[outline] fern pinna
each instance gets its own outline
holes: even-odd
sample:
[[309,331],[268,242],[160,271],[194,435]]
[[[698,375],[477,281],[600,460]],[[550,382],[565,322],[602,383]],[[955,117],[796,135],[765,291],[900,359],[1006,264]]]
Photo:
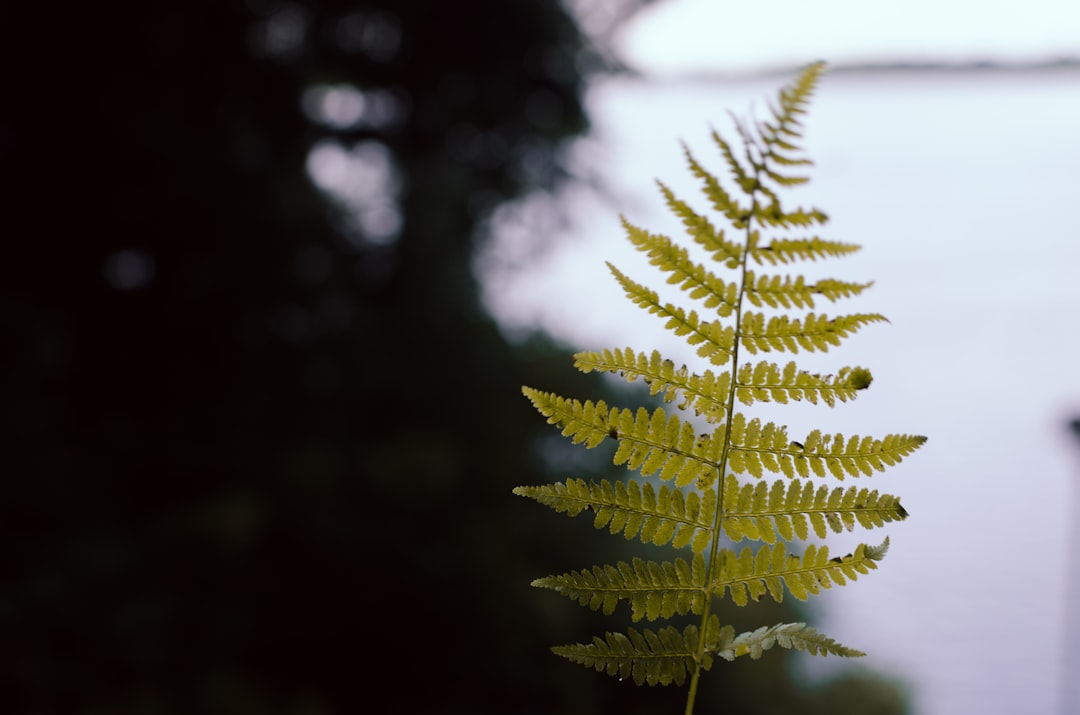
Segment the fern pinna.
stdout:
[[578,478],[543,486],[520,486],[513,491],[571,516],[589,512],[597,528],[645,542],[688,550],[689,556],[664,562],[635,559],[539,579],[532,585],[554,590],[608,616],[625,603],[634,622],[690,616],[690,625],[634,629],[552,649],[569,660],[640,683],[689,685],[686,712],[691,714],[699,678],[718,658],[757,657],[774,646],[841,656],[862,656],[802,623],[782,623],[739,634],[715,615],[713,602],[726,597],[739,606],[767,597],[780,601],[786,591],[799,600],[872,571],[888,549],[888,538],[878,546],[860,545],[847,555],[832,557],[827,546],[809,543],[796,554],[789,545],[859,527],[870,529],[908,516],[897,497],[857,485],[828,487],[821,479],[870,476],[904,459],[926,440],[921,436],[892,434],[879,438],[812,431],[793,440],[786,427],[737,411],[757,403],[804,401],[831,406],[851,400],[872,381],[868,369],[848,366],[826,376],[763,359],[739,364],[742,355],[827,351],[864,326],[886,320],[873,312],[830,317],[813,311],[789,316],[784,311],[812,311],[820,299],[832,302],[860,295],[870,284],[759,273],[757,269],[848,255],[860,246],[805,235],[828,220],[820,210],[784,207],[779,193],[809,180],[798,172],[811,162],[801,154],[801,119],[825,65],[812,64],[780,92],[765,121],[735,123],[741,142],[734,146],[714,130],[712,137],[734,181],[731,192],[686,149],[686,159],[709,202],[731,228],[725,232],[660,183],[666,203],[722,273],[693,261],[684,246],[623,221],[628,239],[668,276],[668,281],[704,304],[705,315],[661,300],[656,292],[607,264],[629,300],[666,321],[666,328],[683,337],[711,367],[694,373],[659,354],[627,348],[577,353],[574,364],[580,371],[614,373],[631,382],[644,381],[653,397],[670,407],[628,409],[563,397],[526,386],[522,391],[539,411],[573,441],[591,449],[610,439],[617,441],[614,463],[658,480],[586,482]]

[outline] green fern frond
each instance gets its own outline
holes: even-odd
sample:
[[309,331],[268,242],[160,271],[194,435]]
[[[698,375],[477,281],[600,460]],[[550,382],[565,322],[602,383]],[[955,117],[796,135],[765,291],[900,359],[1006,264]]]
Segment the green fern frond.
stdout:
[[766,471],[792,477],[824,476],[828,474],[841,481],[846,475],[855,477],[872,475],[876,471],[883,472],[889,467],[898,464],[927,440],[922,436],[891,434],[879,439],[867,436],[853,435],[845,439],[842,434],[824,435],[818,430],[811,431],[802,442],[788,440],[785,427],[769,423],[762,424],[758,417],[747,421],[740,412],[733,416],[730,431],[732,445],[728,463],[733,471],[760,478]]
[[695,311],[686,312],[683,308],[669,303],[661,303],[658,294],[653,290],[630,279],[609,262],[607,266],[632,302],[651,313],[666,318],[665,328],[677,335],[684,337],[689,345],[697,347],[698,356],[709,359],[714,365],[724,365],[731,359],[735,341],[735,330],[730,326],[724,326],[718,321],[710,321],[702,320]]
[[690,373],[685,364],[677,369],[672,361],[663,358],[659,351],[653,351],[648,357],[643,353],[637,353],[628,347],[624,349],[606,349],[601,353],[588,351],[575,354],[575,366],[584,373],[598,371],[618,374],[631,383],[640,378],[649,386],[651,396],[661,394],[665,402],[674,402],[681,394],[682,398],[677,406],[681,410],[691,410],[696,414],[705,416],[708,421],[715,423],[726,417],[727,403],[731,378],[730,373],[725,372],[718,375],[707,369],[701,375]]
[[605,615],[611,615],[620,602],[628,602],[632,610],[632,620],[636,622],[644,618],[651,621],[691,613],[702,614],[706,598],[706,571],[704,557],[697,553],[690,563],[682,559],[666,562],[656,562],[635,558],[631,563],[621,562],[534,580],[532,586],[554,590],[594,610],[602,610]]
[[[609,631],[604,638],[594,637],[591,644],[578,644],[552,647],[553,652],[576,663],[622,678],[632,678],[636,685],[668,685],[673,683],[680,686],[685,683],[687,674],[696,671],[696,645],[699,639],[698,627],[689,625],[682,631],[668,625],[656,631],[645,629],[641,632],[629,627],[626,634]],[[711,665],[711,655],[709,661],[702,664],[705,670]]]
[[727,591],[735,605],[744,606],[767,595],[777,602],[782,602],[785,589],[799,600],[804,600],[835,584],[843,587],[848,580],[855,581],[859,574],[866,574],[875,569],[884,551],[872,551],[873,558],[867,554],[867,546],[861,543],[852,554],[830,559],[827,546],[807,545],[801,556],[790,554],[783,543],[761,545],[756,551],[747,546],[738,553],[725,549],[719,551],[718,577],[712,582],[717,596],[722,597]]
[[757,276],[753,271],[747,271],[745,281],[746,298],[757,307],[788,308],[813,308],[815,294],[834,302],[841,298],[853,297],[872,286],[874,282],[860,283],[824,279],[808,284],[802,276],[796,276],[793,280],[790,276],[768,275]]
[[785,315],[768,316],[755,312],[744,312],[738,333],[741,345],[752,354],[775,351],[798,353],[800,349],[810,352],[825,352],[832,346],[839,346],[843,339],[855,333],[863,326],[878,322],[889,322],[880,314],[855,314],[830,318],[826,315],[807,314],[802,319],[789,317]]
[[800,445],[793,445],[804,457],[795,460],[797,474],[804,477],[809,475],[806,466],[817,476],[822,477],[828,473],[841,481],[846,474],[851,476],[870,475],[875,471],[884,472],[888,467],[895,466],[926,442],[926,437],[917,435],[891,434],[879,439],[867,436],[852,435],[845,440],[843,434],[824,435],[818,430],[813,430]]
[[747,143],[761,148],[760,169],[770,178],[782,186],[792,186],[808,183],[809,177],[801,175],[795,176],[781,173],[772,167],[812,166],[812,161],[807,157],[793,155],[801,150],[799,142],[803,137],[803,129],[800,119],[805,113],[810,100],[825,67],[824,63],[815,63],[802,72],[797,82],[781,91],[779,98],[779,106],[768,105],[772,121],[756,122],[757,138],[752,140],[746,130],[740,131]]
[[655,489],[651,483],[601,481],[590,483],[578,479],[549,485],[516,487],[515,494],[533,499],[559,512],[574,516],[586,511],[594,514],[594,528],[601,529],[607,527],[612,534],[620,533],[628,540],[640,535],[640,541],[660,546],[669,544],[679,548],[688,546],[700,554],[710,544],[712,519],[716,504],[716,493],[708,490],[702,494],[692,491],[686,492],[663,485]]
[[827,214],[815,208],[806,209],[798,208],[791,210],[786,210],[778,203],[771,203],[756,206],[752,214],[752,218],[756,219],[764,226],[785,228],[800,227],[804,228],[819,225],[825,225],[829,219]]
[[749,255],[758,265],[767,264],[772,265],[787,264],[802,260],[815,260],[847,256],[862,250],[860,245],[822,239],[814,237],[802,239],[785,239],[775,238],[767,245],[755,245],[749,250]]
[[780,112],[773,110],[773,115],[777,122],[776,134],[794,137],[801,137],[799,117],[806,113],[811,97],[817,86],[818,82],[826,69],[826,62],[818,61],[809,65],[802,70],[793,82],[781,89],[779,94]]
[[[723,231],[714,227],[707,217],[697,213],[681,200],[662,182],[657,182],[670,210],[683,221],[691,238],[709,253],[712,260],[722,264],[729,268],[735,269],[740,267],[744,250],[742,245],[725,239]],[[742,212],[741,208],[736,206],[735,211]]]
[[[711,137],[720,150],[723,157],[736,184],[744,194],[750,196],[758,191],[765,190],[758,178],[758,171],[760,164],[752,154],[753,146],[749,141],[744,141],[745,157],[745,166],[736,156],[730,145],[716,130],[711,132]],[[741,123],[736,117],[735,124],[737,129],[744,140],[749,139]]]
[[547,419],[549,423],[561,427],[563,436],[570,437],[574,444],[584,443],[586,448],[596,448],[620,422],[621,414],[619,408],[609,408],[604,401],[592,402],[567,399],[554,394],[523,386],[522,392]]
[[690,260],[687,250],[665,236],[651,234],[631,224],[623,218],[622,223],[630,240],[638,250],[645,252],[648,256],[651,264],[669,273],[668,283],[678,285],[680,289],[689,293],[690,297],[703,300],[705,307],[715,309],[721,317],[731,316],[738,302],[738,287],[736,283],[724,281],[701,265]]
[[684,145],[684,155],[691,172],[702,182],[704,195],[708,198],[714,209],[725,216],[735,229],[743,229],[747,227],[752,214],[750,210],[739,203],[724,188],[719,179],[701,165],[696,159],[690,150]]
[[696,481],[702,483],[718,468],[723,442],[714,435],[697,435],[692,424],[675,414],[669,416],[660,406],[651,411],[639,406],[636,412],[625,408],[608,407],[605,402],[578,401],[524,386],[523,392],[550,423],[562,428],[562,434],[577,444],[583,443],[586,448],[594,448],[607,438],[618,439],[619,445],[613,459],[615,465],[625,465],[628,470],[640,472],[644,477],[656,474],[664,481],[674,480],[677,486],[686,486]]
[[875,561],[882,560],[887,553],[890,545],[889,539],[887,536],[882,543],[876,546],[866,546],[864,554],[868,559]]
[[853,530],[857,525],[867,529],[883,526],[887,523],[905,519],[909,515],[895,496],[860,487],[834,488],[804,480],[776,480],[770,484],[764,480],[743,484],[733,475],[728,475],[724,482],[724,501],[727,506],[723,523],[724,533],[734,542],[747,539],[773,544],[780,539],[787,541],[806,540],[813,534],[822,539],[826,538],[830,530],[835,533]]
[[629,410],[624,411],[619,425],[613,434],[620,442],[613,458],[614,465],[625,465],[630,471],[639,471],[642,476],[657,474],[663,482],[673,480],[677,486],[683,487],[692,483],[705,484],[719,466],[724,441],[717,433],[696,435],[692,424],[682,420],[676,415],[667,415],[662,407],[658,407],[651,412],[641,407],[631,419]]
[[[871,476],[901,462],[925,442],[925,437],[893,433],[880,438],[810,430],[801,441],[791,439],[787,426],[735,411],[735,404],[806,402],[831,406],[851,401],[874,380],[865,367],[846,367],[825,375],[765,360],[739,363],[740,355],[773,352],[826,352],[866,325],[888,321],[877,312],[830,317],[812,312],[819,298],[832,302],[859,296],[873,283],[756,273],[750,265],[775,266],[847,256],[861,249],[857,244],[783,233],[827,224],[828,216],[818,208],[787,208],[781,193],[807,181],[801,121],[824,64],[808,66],[781,94],[763,121],[734,121],[741,144],[730,143],[715,130],[710,135],[729,174],[722,182],[683,145],[685,159],[709,203],[731,229],[719,227],[658,181],[664,200],[698,248],[730,273],[719,276],[672,239],[621,220],[629,241],[666,275],[668,283],[716,314],[715,320],[661,299],[656,291],[607,264],[630,301],[665,320],[665,329],[684,338],[709,368],[678,367],[658,351],[638,352],[628,347],[575,354],[577,370],[618,375],[629,383],[643,382],[664,406],[630,409],[565,398],[528,387],[522,389],[536,408],[571,441],[589,448],[616,439],[613,463],[663,481],[569,481],[513,490],[566,515],[593,514],[593,527],[658,546],[692,549],[690,560],[650,561],[638,558],[535,580],[534,586],[550,589],[608,615],[627,602],[634,621],[697,615],[698,626],[606,634],[590,643],[556,647],[555,653],[598,670],[650,684],[689,683],[686,712],[691,714],[699,677],[718,658],[757,657],[777,645],[822,655],[862,656],[802,623],[779,624],[736,635],[732,626],[720,624],[713,602],[728,595],[739,607],[767,596],[780,602],[786,592],[801,600],[871,572],[888,551],[888,537],[878,547],[861,544],[844,557],[829,558],[828,546],[809,544],[797,555],[787,545],[861,528],[872,529],[905,519],[908,514],[896,496],[857,486],[829,486],[814,479]],[[737,551],[724,543],[756,542]],[[697,434],[702,419],[712,431]]]
[[835,376],[814,374],[798,369],[795,361],[788,362],[782,370],[774,363],[762,361],[755,364],[747,363],[742,365],[737,372],[735,393],[738,400],[745,405],[752,405],[755,401],[785,404],[793,400],[798,401],[804,399],[813,404],[823,402],[831,407],[838,401],[845,402],[854,399],[858,391],[868,388],[872,381],[872,375],[869,370],[859,367],[842,367]]
[[751,659],[759,659],[766,650],[778,645],[785,648],[803,651],[813,655],[851,657],[863,657],[865,653],[842,645],[803,623],[789,623],[759,628],[754,631],[740,634],[725,648],[715,651],[716,655],[729,661],[744,655],[750,655]]

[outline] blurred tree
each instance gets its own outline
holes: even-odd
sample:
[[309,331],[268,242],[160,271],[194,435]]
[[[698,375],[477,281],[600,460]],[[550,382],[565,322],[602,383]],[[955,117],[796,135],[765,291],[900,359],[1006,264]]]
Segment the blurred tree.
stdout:
[[356,713],[388,700],[406,712],[654,712],[670,700],[562,662],[546,646],[587,637],[591,615],[527,584],[578,551],[578,532],[509,493],[511,486],[543,480],[546,469],[535,446],[549,431],[518,392],[522,382],[581,392],[559,347],[539,339],[512,349],[480,307],[470,262],[478,223],[501,201],[560,181],[557,148],[586,127],[577,62],[587,43],[563,6],[550,0],[427,2],[418,0],[226,1],[115,6],[9,3],[0,12],[7,99],[0,121],[0,178],[4,189],[3,234],[12,249],[2,273],[4,485],[0,506],[6,576],[0,585],[0,703],[11,713]]

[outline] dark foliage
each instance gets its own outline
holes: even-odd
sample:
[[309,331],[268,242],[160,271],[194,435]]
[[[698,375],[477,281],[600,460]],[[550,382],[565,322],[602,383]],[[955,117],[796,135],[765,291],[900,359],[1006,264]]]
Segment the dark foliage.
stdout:
[[[529,463],[519,452],[535,428],[518,392],[523,368],[478,305],[470,261],[475,222],[494,202],[554,179],[553,148],[584,126],[573,62],[582,40],[555,2],[459,2],[148,3],[112,17],[100,6],[43,5],[5,11],[7,98],[0,128],[8,254],[3,276],[5,485],[0,521],[8,545],[0,615],[4,650],[0,696],[7,712],[71,712],[92,707],[123,712],[359,712],[373,701],[373,689],[403,697],[418,712],[482,705],[504,711],[551,701],[544,674],[505,665],[522,652],[548,670],[550,655],[512,632],[539,616],[520,610],[529,586],[519,554],[486,546],[508,540],[519,504],[505,489]],[[330,207],[304,172],[313,145],[328,139],[366,147],[368,159],[394,168],[358,191],[391,196],[372,232]],[[366,115],[350,127],[319,124],[318,105],[304,112],[305,90],[346,81],[366,92]],[[480,443],[464,436],[478,420],[493,434],[521,423],[521,439]],[[477,582],[503,594],[494,600],[472,592]],[[416,405],[426,404],[427,420],[414,419]],[[479,643],[506,639],[502,652]]]

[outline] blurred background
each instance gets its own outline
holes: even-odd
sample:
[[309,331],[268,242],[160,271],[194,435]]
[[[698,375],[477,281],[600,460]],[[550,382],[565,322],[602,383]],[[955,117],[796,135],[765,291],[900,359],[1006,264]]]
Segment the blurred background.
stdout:
[[835,2],[811,18],[789,2],[752,16],[733,4],[692,2],[231,0],[191,5],[6,4],[0,11],[2,233],[11,249],[2,272],[3,449],[0,710],[13,713],[358,713],[380,708],[419,713],[647,713],[680,711],[681,690],[636,687],[565,662],[547,649],[626,625],[528,585],[535,577],[625,557],[641,549],[510,494],[515,485],[608,473],[604,455],[570,450],[519,394],[523,383],[573,396],[618,399],[621,386],[576,374],[568,356],[578,349],[664,341],[659,325],[623,306],[601,264],[608,257],[648,280],[622,245],[616,215],[676,234],[650,183],[655,176],[680,186],[679,138],[697,144],[710,125],[769,97],[807,61],[833,62],[810,115],[808,149],[820,161],[808,199],[834,215],[834,236],[867,246],[838,276],[878,280],[870,306],[894,319],[836,359],[874,369],[875,389],[843,411],[786,416],[792,427],[928,433],[930,445],[885,484],[914,516],[890,531],[894,549],[880,571],[819,601],[725,614],[742,627],[806,618],[871,656],[858,663],[823,664],[776,651],[760,662],[718,667],[705,679],[698,712],[872,713],[1055,712],[1063,677],[1068,502],[1080,462],[1066,425],[1077,409],[1074,182],[1080,107],[1073,41],[1080,24],[1066,5],[1025,5],[1026,24],[996,7],[905,5],[907,22]]

